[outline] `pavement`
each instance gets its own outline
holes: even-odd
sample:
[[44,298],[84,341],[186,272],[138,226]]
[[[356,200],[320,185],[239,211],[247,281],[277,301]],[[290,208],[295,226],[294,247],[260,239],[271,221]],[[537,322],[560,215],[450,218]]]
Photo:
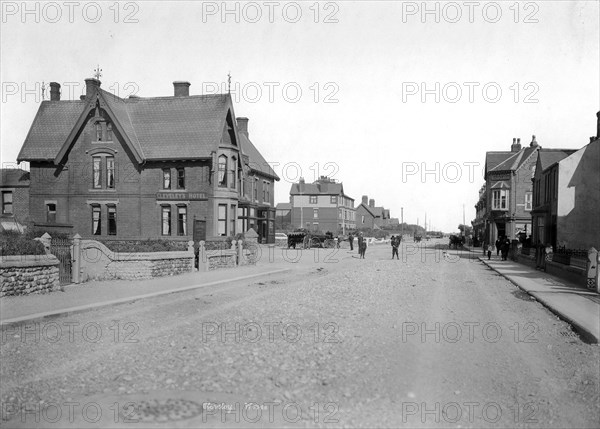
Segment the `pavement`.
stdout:
[[186,291],[200,288],[282,273],[290,270],[281,264],[260,263],[252,266],[244,266],[233,269],[225,269],[206,272],[194,272],[182,275],[156,278],[150,280],[132,281],[125,280],[93,281],[79,284],[65,285],[62,292],[1,297],[0,302],[0,327],[29,322],[38,319],[81,312],[107,306],[120,304],[146,298]]
[[585,340],[596,344],[600,342],[600,294],[560,278],[510,260],[504,261],[494,255],[490,261],[485,257],[478,257],[482,262],[536,299],[558,316],[572,325]]

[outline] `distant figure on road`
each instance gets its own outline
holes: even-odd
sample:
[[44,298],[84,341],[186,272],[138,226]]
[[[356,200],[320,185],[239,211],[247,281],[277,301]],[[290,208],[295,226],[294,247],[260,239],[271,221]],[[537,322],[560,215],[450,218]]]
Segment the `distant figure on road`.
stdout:
[[498,237],[495,243],[497,253],[497,257],[499,255],[501,248],[501,242],[500,237]]
[[361,254],[362,243],[364,242],[364,240],[362,232],[359,232],[358,235],[358,252],[360,256]]
[[350,246],[350,250],[353,251],[353,246],[354,236],[350,233],[348,238]]
[[493,245],[491,244],[489,244],[487,248],[487,256],[489,261],[491,258],[492,251],[493,249]]
[[359,251],[360,258],[365,259],[365,255],[367,246],[367,242],[361,236]]
[[392,236],[391,238],[392,254],[392,259],[394,259],[394,254],[399,260],[398,248],[400,243],[400,239],[401,238]]

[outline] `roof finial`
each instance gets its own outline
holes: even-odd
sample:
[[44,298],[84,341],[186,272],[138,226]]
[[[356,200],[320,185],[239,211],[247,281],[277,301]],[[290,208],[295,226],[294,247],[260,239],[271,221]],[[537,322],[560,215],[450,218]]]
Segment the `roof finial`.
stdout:
[[230,94],[231,80],[231,74],[229,70],[228,77],[228,94]]
[[94,78],[98,80],[102,77],[102,69],[101,69],[98,64],[97,67],[94,71]]

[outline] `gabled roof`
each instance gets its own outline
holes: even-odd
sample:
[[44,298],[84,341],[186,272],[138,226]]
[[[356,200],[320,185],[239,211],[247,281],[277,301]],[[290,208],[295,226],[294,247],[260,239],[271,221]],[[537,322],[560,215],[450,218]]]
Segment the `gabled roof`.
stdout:
[[278,181],[280,179],[279,177],[256,148],[246,135],[245,133],[241,132],[239,134],[241,144],[242,154],[249,156],[249,168],[254,171]]
[[234,118],[230,94],[218,94],[178,97],[133,98],[123,99],[100,89],[92,99],[84,100],[43,101],[34,120],[17,160],[54,160],[62,153],[66,153],[80,131],[74,128],[77,124],[84,125],[90,111],[95,108],[97,102],[105,109],[117,127],[118,131],[130,146],[139,161],[211,158],[211,153],[220,141],[228,113]]
[[578,150],[572,149],[540,149],[538,156],[538,162],[540,165],[542,171],[554,164],[569,156]]
[[504,181],[496,181],[491,187],[491,189],[510,189],[510,186]]
[[499,152],[490,151],[492,152],[486,152],[486,171],[489,171],[495,167],[503,162],[512,155],[515,153],[513,152],[507,152],[503,151]]
[[376,216],[372,210],[372,208],[362,203],[356,208],[356,211],[358,211],[358,209],[362,207],[364,210],[374,218],[376,217]]
[[30,174],[28,171],[16,168],[9,169],[1,169],[0,186],[5,187],[18,187],[29,186],[30,182]]
[[278,203],[276,206],[276,210],[291,210],[292,208],[292,207],[291,203]]

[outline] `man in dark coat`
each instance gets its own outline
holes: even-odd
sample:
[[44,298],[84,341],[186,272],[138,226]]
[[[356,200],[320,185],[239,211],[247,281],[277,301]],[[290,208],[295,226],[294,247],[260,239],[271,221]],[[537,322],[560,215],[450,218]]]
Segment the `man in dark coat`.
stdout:
[[392,254],[392,258],[393,260],[395,255],[399,260],[398,249],[400,241],[399,237],[395,237],[393,235],[391,238]]
[[501,242],[500,237],[498,237],[495,243],[497,253],[497,257],[499,255],[501,248]]
[[350,233],[348,238],[350,246],[350,250],[353,251],[353,246],[354,236]]

